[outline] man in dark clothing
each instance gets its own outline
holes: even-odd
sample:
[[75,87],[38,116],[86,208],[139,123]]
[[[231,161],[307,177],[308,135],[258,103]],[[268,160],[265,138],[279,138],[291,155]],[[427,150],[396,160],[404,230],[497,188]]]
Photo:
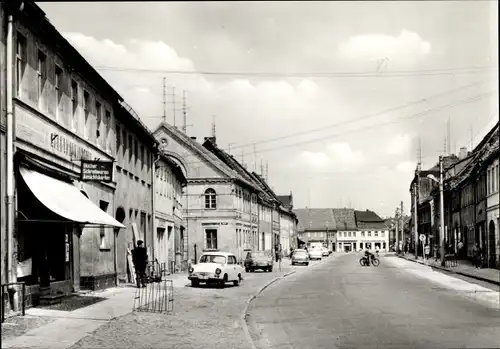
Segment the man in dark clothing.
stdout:
[[146,270],[148,259],[147,251],[145,247],[143,247],[143,241],[138,239],[137,243],[137,247],[132,250],[132,260],[135,268],[136,274],[136,280],[138,288],[142,287],[146,287],[145,281],[146,277]]

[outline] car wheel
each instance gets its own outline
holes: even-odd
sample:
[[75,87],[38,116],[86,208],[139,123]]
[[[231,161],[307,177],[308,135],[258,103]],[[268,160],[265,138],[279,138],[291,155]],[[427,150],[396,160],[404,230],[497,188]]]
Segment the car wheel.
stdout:
[[267,270],[270,272],[274,271],[273,270],[273,267],[271,267]]
[[191,286],[194,287],[198,287],[199,285],[199,281],[197,280],[192,280],[191,282]]
[[249,273],[248,272],[251,270],[249,268],[245,268],[245,272]]
[[219,287],[221,288],[225,288],[226,282],[228,281],[228,277],[226,273],[221,281],[220,279]]
[[293,266],[296,264],[293,262],[290,264]]
[[304,264],[307,266],[309,266],[309,263],[307,262]]

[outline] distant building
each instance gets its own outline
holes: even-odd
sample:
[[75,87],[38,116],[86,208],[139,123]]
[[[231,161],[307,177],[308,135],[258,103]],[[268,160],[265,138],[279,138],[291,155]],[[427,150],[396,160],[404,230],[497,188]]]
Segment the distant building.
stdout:
[[288,255],[290,251],[290,248],[297,248],[296,244],[297,240],[297,234],[296,230],[298,221],[296,216],[293,212],[293,196],[291,191],[289,195],[278,195],[278,199],[279,199],[282,205],[280,207],[280,242],[285,255]]
[[313,208],[306,208],[304,209],[295,209],[293,210],[298,219],[297,233],[299,248],[301,244],[307,245],[313,242],[321,242],[336,252],[336,233],[337,229],[332,208],[323,209]]
[[337,230],[336,235],[337,251],[343,251],[345,252],[356,251],[360,249],[359,234],[356,224],[355,212],[354,209],[346,208],[333,208],[333,214]]
[[356,234],[357,244],[358,250],[369,249],[387,251],[389,247],[389,230],[386,225],[384,220],[378,216],[375,212],[368,210],[364,211],[354,211],[358,231]]

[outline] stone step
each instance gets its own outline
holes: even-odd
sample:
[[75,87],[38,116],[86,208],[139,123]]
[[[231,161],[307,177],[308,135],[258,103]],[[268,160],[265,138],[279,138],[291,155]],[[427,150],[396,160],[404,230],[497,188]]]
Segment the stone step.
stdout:
[[65,296],[64,294],[54,294],[52,295],[45,295],[40,297],[40,305],[50,305],[57,304],[61,303]]

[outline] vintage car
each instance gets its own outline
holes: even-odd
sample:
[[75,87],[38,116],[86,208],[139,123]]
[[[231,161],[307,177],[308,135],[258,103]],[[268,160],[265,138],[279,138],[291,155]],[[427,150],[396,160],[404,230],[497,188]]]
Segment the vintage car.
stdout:
[[323,255],[323,251],[322,247],[318,247],[314,248],[311,248],[308,250],[309,254],[309,258],[312,260],[321,260]]
[[292,265],[301,264],[309,265],[309,255],[305,249],[297,249],[293,251],[291,258],[291,263]]
[[242,276],[244,271],[241,265],[237,264],[237,260],[234,254],[226,252],[214,251],[204,252],[201,256],[198,263],[191,266],[188,271],[189,271],[188,279],[190,280],[193,287],[198,286],[201,282],[209,284],[212,283],[224,288],[227,282],[232,282],[236,287],[243,280]]
[[270,251],[251,251],[247,253],[244,263],[245,271],[248,272],[253,272],[256,270],[260,269],[264,271],[272,272],[273,268],[273,259]]
[[322,256],[324,257],[328,257],[330,254],[329,249],[325,247],[322,247]]

